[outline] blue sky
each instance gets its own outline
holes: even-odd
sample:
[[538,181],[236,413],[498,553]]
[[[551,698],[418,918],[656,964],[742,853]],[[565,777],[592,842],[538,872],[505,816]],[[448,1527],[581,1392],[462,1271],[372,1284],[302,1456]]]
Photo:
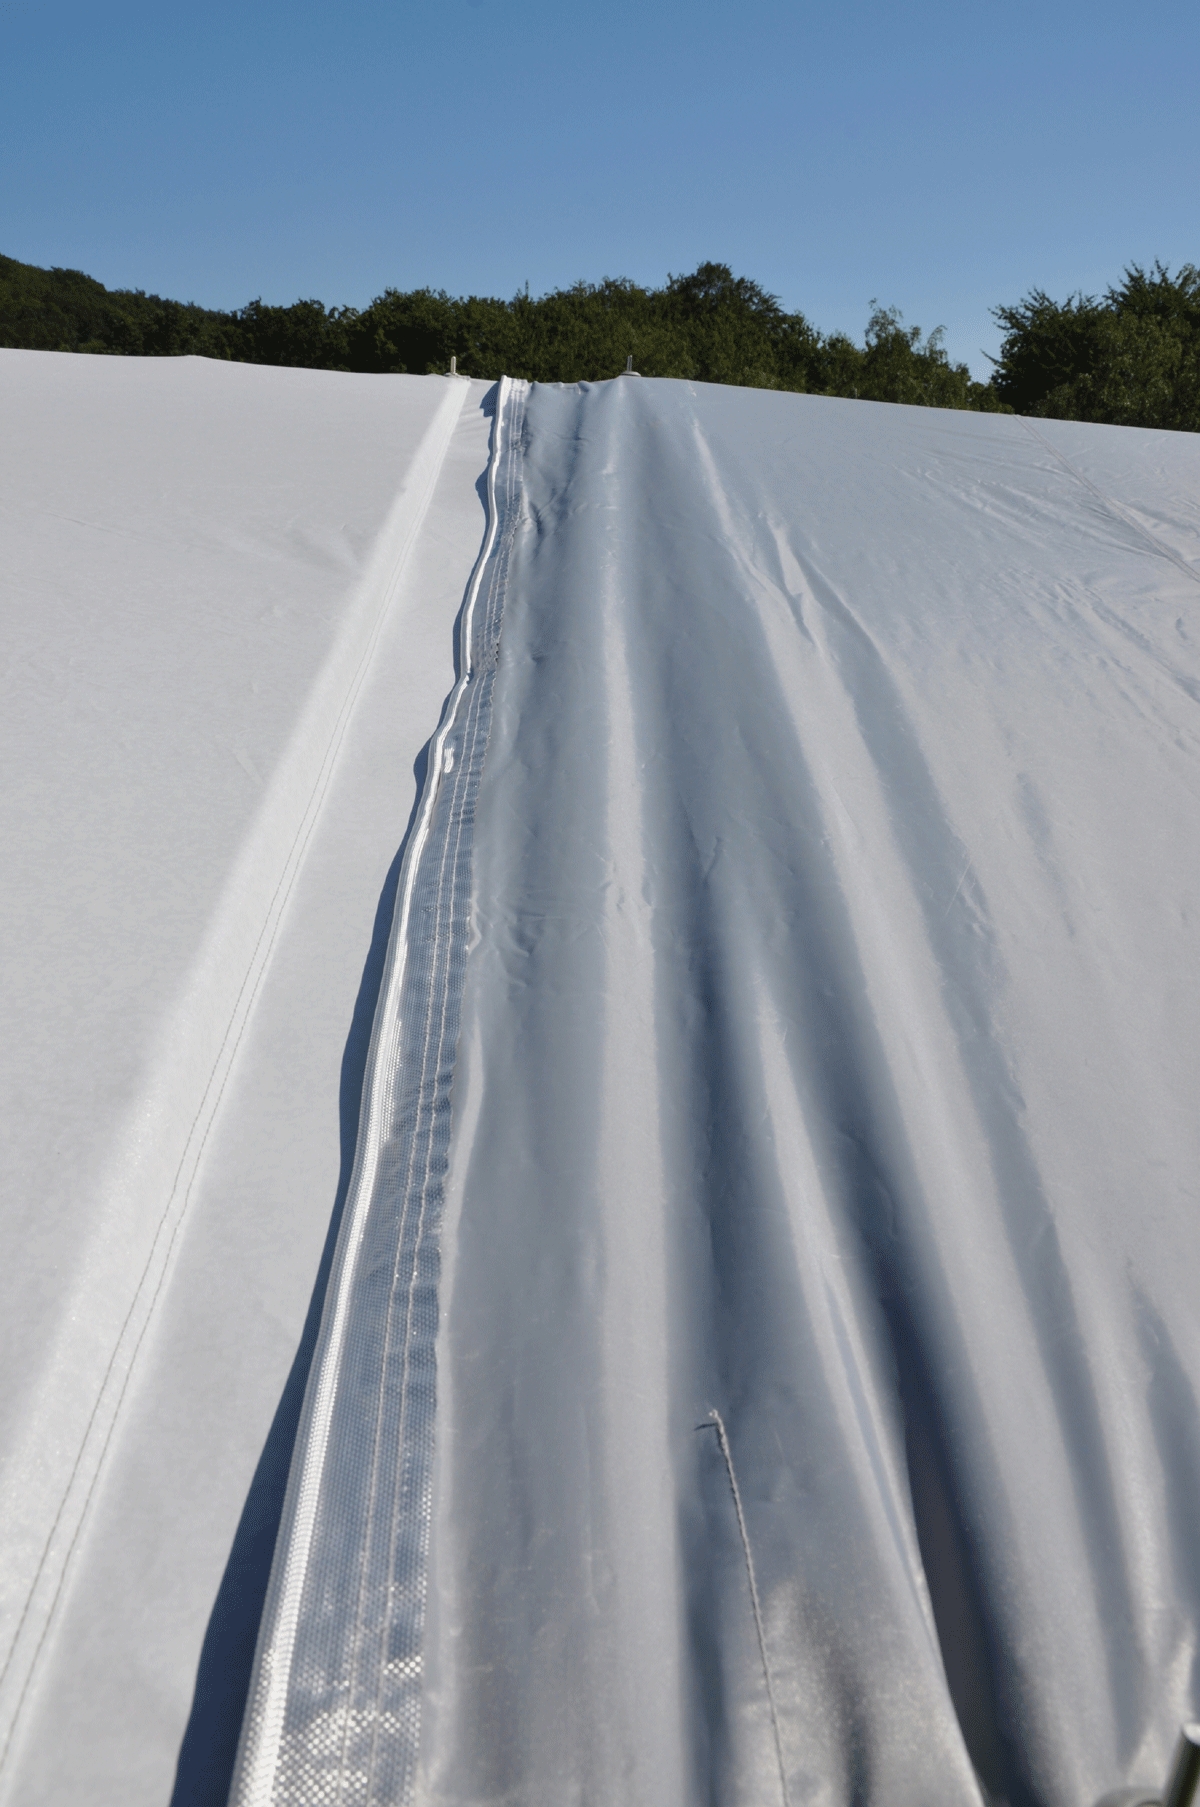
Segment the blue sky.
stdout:
[[1040,285],[1054,294],[1102,288],[1130,261],[1200,262],[1200,6],[1161,0],[1149,8],[1098,0],[832,5],[660,0],[586,5],[542,0],[378,0],[75,4],[6,0],[0,11],[0,251],[27,261],[83,268],[103,281],[221,306],[310,295],[361,306],[387,285],[506,295],[616,274],[655,284],[710,257],[753,277],[820,327],[861,333],[873,296],[925,327],[946,325],[948,349],[982,374],[998,337],[988,309]]

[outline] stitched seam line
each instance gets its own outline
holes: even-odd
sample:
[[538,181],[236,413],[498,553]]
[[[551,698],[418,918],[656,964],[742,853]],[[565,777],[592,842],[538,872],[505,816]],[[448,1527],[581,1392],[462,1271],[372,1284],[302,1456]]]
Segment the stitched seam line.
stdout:
[[768,1657],[762,1613],[748,1532],[740,1490],[725,1425],[721,1415],[714,1407],[709,1414],[710,1424],[698,1428],[711,1428],[715,1431],[731,1489],[747,1575],[752,1608],[766,1690],[778,1769],[783,1807],[790,1807],[780,1728],[771,1671]]

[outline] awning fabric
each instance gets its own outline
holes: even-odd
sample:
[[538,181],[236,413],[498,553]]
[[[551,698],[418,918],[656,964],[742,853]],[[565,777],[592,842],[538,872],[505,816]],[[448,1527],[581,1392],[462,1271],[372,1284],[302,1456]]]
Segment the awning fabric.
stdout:
[[502,383],[493,400],[485,525],[458,619],[458,664],[431,738],[395,884],[354,1152],[265,1605],[233,1797],[238,1807],[750,1803],[1090,1807],[1107,1789],[1161,1779],[1179,1723],[1200,1708],[1200,1336],[1196,1216],[1200,862],[1200,442],[1191,437],[623,378],[571,388]]

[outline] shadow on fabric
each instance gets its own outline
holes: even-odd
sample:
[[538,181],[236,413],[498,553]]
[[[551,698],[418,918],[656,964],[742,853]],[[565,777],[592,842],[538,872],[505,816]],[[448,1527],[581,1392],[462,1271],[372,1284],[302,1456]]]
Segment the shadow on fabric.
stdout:
[[423,787],[430,741],[415,761],[416,796],[408,828],[382,888],[341,1065],[339,1099],[341,1163],[334,1207],[300,1341],[246,1499],[202,1645],[191,1710],[179,1754],[171,1807],[224,1807],[229,1792],[260,1623],[304,1394],[319,1329],[327,1284],[353,1166],[366,1059],[393,918],[401,866]]

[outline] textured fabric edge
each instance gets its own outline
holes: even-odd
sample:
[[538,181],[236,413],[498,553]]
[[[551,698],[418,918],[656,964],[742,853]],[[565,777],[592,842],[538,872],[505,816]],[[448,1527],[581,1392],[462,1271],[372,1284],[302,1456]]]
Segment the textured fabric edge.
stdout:
[[[440,793],[455,766],[447,744],[463,717],[469,693],[489,658],[494,662],[508,553],[519,507],[519,466],[527,384],[505,377],[499,379],[486,484],[487,517],[483,541],[465,594],[459,639],[461,671],[432,742],[419,812],[404,858],[384,974],[369,1047],[354,1166],[324,1306],[320,1333],[308,1382],[260,1629],[230,1798],[230,1807],[268,1807],[279,1799],[277,1784],[304,1586],[310,1566],[319,1497],[326,1467],[337,1392],[350,1335],[356,1266],[379,1183],[387,1112],[396,1088],[396,1071],[404,1056],[402,1014],[414,926],[414,898],[429,856],[438,857],[434,834]],[[490,636],[478,604],[490,578]],[[418,1527],[427,1559],[428,1525]],[[416,1758],[415,1740],[406,1768],[411,1776]],[[503,491],[497,476],[507,466],[508,478]]]

